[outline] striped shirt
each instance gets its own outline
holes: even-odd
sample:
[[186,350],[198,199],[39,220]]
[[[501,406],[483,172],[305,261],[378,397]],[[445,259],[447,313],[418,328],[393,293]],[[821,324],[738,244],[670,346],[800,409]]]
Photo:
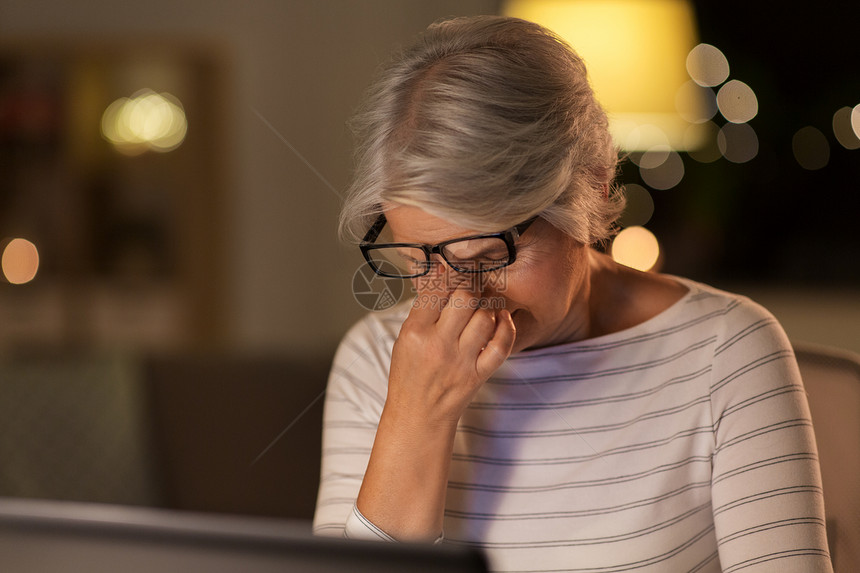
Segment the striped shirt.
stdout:
[[[483,547],[494,571],[661,572],[831,572],[825,534],[823,502],[815,442],[804,391],[789,342],[773,316],[750,300],[679,278],[690,291],[672,307],[640,325],[605,336],[512,355],[478,393],[460,421],[452,455],[444,521],[445,542]],[[316,533],[390,539],[354,507],[384,403],[392,346],[410,306],[402,304],[389,311],[369,314],[347,334],[336,355],[330,377],[324,415],[322,474],[314,525]]]

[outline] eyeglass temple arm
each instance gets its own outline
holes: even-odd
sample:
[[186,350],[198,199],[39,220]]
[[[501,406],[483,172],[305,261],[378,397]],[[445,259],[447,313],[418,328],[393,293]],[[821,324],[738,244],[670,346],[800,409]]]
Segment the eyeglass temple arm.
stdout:
[[362,239],[361,244],[369,244],[374,242],[379,236],[387,221],[384,213],[381,213]]
[[535,216],[525,221],[514,227],[516,234],[515,238],[518,238],[539,216]]

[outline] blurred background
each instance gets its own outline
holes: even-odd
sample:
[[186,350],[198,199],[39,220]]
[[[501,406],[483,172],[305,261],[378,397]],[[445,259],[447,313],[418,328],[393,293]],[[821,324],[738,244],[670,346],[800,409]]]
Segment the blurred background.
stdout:
[[[319,470],[303,462],[316,456],[325,372],[340,336],[367,310],[353,298],[353,278],[361,263],[356,248],[338,243],[335,232],[341,196],[351,177],[351,138],[345,123],[387,54],[441,17],[529,9],[523,2],[384,0],[181,0],[58,2],[0,0],[0,460],[0,494],[81,499],[272,515],[309,516]],[[623,222],[635,253],[652,240],[650,266],[749,295],[776,314],[793,340],[860,350],[860,84],[859,3],[824,2],[795,9],[754,7],[747,1],[659,2],[621,2],[624,13],[651,4],[680,10],[680,28],[664,27],[676,16],[592,26],[612,56],[626,63],[643,48],[626,48],[610,31],[656,46],[680,38],[681,54],[655,63],[658,69],[679,68],[684,77],[672,86],[681,119],[687,131],[658,136],[640,124],[616,125],[626,156],[620,175],[632,201]],[[628,101],[644,102],[658,72],[651,71],[620,88]],[[600,57],[581,47],[588,63]]]

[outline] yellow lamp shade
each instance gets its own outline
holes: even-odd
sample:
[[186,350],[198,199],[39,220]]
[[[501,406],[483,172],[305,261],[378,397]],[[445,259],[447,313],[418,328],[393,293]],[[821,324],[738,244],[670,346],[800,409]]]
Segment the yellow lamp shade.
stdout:
[[665,146],[677,150],[688,150],[702,145],[694,129],[692,135],[687,131],[694,126],[677,112],[680,108],[688,118],[701,108],[703,116],[707,105],[703,88],[691,89],[686,68],[687,54],[698,44],[694,11],[688,0],[507,0],[503,5],[503,14],[535,22],[552,30],[568,42],[584,60],[588,69],[590,81],[598,99],[609,115],[611,130],[617,144],[628,151],[645,151],[656,146]]

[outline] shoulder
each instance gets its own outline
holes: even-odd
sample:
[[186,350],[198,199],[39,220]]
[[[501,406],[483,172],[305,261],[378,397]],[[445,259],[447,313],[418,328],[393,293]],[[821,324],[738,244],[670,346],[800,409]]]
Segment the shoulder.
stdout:
[[752,361],[758,357],[775,355],[785,357],[793,354],[790,342],[784,330],[772,313],[761,305],[746,296],[724,290],[686,278],[674,276],[663,277],[676,282],[686,288],[686,293],[654,321],[661,327],[688,337],[696,337],[709,340],[715,364],[727,366],[738,361]]
[[802,389],[799,373],[790,340],[776,318],[764,307],[745,296],[727,292],[704,284],[687,281],[692,291],[686,299],[688,306],[698,307],[697,315],[710,317],[708,329],[713,337],[711,394],[715,409],[719,411],[741,400],[753,400],[755,396],[762,396],[789,391],[794,393]]
[[398,335],[402,324],[408,314],[412,300],[403,302],[383,311],[369,312],[352,326],[342,339],[334,358],[334,369],[354,370],[363,366],[370,366],[387,371],[390,361],[392,347]]
[[672,277],[688,287],[690,292],[683,300],[686,307],[697,314],[715,317],[712,327],[720,342],[718,351],[743,340],[757,340],[757,346],[764,344],[768,346],[784,347],[789,346],[788,338],[776,318],[766,308],[744,295],[733,293],[691,280],[678,277]]
[[357,321],[348,331],[341,342],[341,347],[345,344],[360,344],[383,345],[387,342],[393,343],[399,333],[401,326],[410,311],[412,300],[404,301],[385,310],[370,312]]
[[392,349],[402,323],[409,311],[410,303],[404,302],[384,311],[372,312],[366,315],[353,325],[341,341],[334,358],[328,381],[326,404],[331,416],[336,416],[335,412],[344,404],[348,404],[357,412],[362,412],[377,420],[385,401]]
[[705,334],[719,341],[730,338],[751,325],[769,326],[781,331],[775,319],[766,309],[744,296],[726,291],[689,279],[677,276],[640,272],[617,265],[610,265],[604,262],[595,291],[598,295],[597,329],[599,334],[612,333],[625,333],[638,334],[643,328]]

